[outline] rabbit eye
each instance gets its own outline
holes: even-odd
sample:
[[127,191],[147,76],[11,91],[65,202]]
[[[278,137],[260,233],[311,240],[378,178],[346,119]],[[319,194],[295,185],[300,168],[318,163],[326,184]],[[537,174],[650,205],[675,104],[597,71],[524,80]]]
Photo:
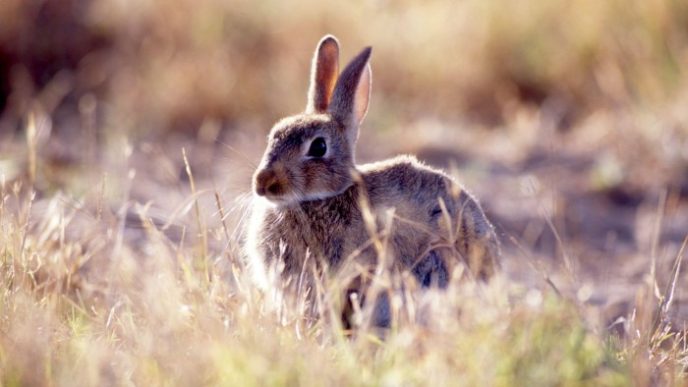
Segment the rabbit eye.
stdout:
[[317,158],[321,158],[325,155],[327,150],[327,146],[324,137],[318,137],[312,141],[306,156]]

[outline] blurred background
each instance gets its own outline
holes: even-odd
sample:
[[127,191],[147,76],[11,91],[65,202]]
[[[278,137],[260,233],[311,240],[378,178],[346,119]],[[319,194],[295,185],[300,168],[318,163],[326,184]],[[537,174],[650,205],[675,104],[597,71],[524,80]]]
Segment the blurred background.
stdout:
[[[149,204],[161,222],[185,222],[178,210],[189,203],[190,188],[182,154],[183,147],[188,158],[210,222],[219,223],[212,190],[231,209],[228,221],[241,224],[241,208],[250,195],[250,176],[263,152],[267,132],[277,119],[304,109],[311,56],[317,42],[327,32],[339,37],[344,63],[366,45],[373,45],[373,97],[358,145],[359,162],[374,161],[400,153],[414,153],[427,163],[451,170],[481,201],[503,240],[507,267],[514,277],[537,280],[540,266],[562,276],[557,286],[587,289],[580,297],[609,306],[610,318],[631,299],[633,286],[645,280],[653,261],[663,281],[688,231],[688,2],[682,0],[530,1],[467,0],[461,1],[362,1],[331,3],[317,1],[67,0],[43,1],[3,0],[0,4],[0,172],[4,182],[30,181],[39,199],[63,192],[88,204],[118,207],[129,200]],[[688,294],[683,292],[677,313],[688,316]],[[101,195],[107,202],[88,201]]]

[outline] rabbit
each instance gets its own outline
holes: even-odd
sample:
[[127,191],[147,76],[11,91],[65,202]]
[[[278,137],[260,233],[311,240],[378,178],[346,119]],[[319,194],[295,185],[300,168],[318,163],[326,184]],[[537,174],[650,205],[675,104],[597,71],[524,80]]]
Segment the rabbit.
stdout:
[[[488,280],[499,268],[499,243],[494,230],[477,201],[446,173],[425,165],[412,156],[405,155],[361,166],[355,163],[355,148],[361,124],[367,113],[371,90],[372,75],[370,65],[371,47],[366,47],[339,73],[339,44],[335,36],[327,35],[318,43],[312,62],[311,76],[305,112],[280,120],[271,128],[266,151],[253,177],[254,202],[247,239],[249,263],[257,282],[267,286],[269,268],[279,266],[282,279],[298,278],[309,258],[319,267],[334,273],[353,263],[359,267],[375,268],[382,258],[392,267],[411,274],[421,287],[447,287],[454,265],[463,263],[477,279]],[[389,316],[383,316],[379,325],[387,325]],[[382,238],[386,244],[384,250],[379,247]],[[382,305],[380,309],[389,309],[389,305]]]

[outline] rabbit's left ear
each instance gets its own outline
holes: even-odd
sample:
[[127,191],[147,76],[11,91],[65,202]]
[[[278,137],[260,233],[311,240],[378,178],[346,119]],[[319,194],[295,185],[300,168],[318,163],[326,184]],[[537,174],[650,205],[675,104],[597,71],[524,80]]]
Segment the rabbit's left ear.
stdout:
[[329,108],[330,113],[337,119],[343,123],[347,129],[351,141],[355,143],[358,133],[358,127],[364,119],[367,112],[370,96],[372,77],[369,61],[372,49],[368,46],[350,62],[340,75],[334,90]]
[[337,79],[338,71],[339,46],[335,37],[331,35],[326,35],[320,40],[313,57],[311,73],[311,81],[308,96],[306,111],[308,113],[322,113],[326,111],[329,105],[335,84]]

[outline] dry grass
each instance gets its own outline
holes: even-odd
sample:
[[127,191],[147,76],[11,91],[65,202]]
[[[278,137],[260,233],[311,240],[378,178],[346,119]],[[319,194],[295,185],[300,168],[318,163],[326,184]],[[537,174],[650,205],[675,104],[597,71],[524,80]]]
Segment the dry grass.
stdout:
[[[88,205],[63,196],[40,200],[17,185],[3,187],[0,211],[2,291],[0,295],[0,377],[5,385],[111,385],[116,384],[175,385],[372,384],[549,385],[558,384],[627,385],[632,380],[640,385],[680,383],[688,363],[685,334],[667,319],[676,280],[656,300],[651,284],[640,286],[632,314],[622,323],[621,336],[612,335],[594,318],[599,309],[546,285],[523,285],[500,277],[488,286],[454,283],[446,293],[408,293],[404,302],[392,288],[397,319],[383,341],[374,330],[362,329],[348,338],[330,318],[333,292],[323,292],[324,315],[318,320],[292,306],[299,303],[292,295],[278,303],[254,289],[235,251],[228,247],[208,249],[204,235],[226,235],[219,229],[188,228],[181,241],[173,241],[146,214],[146,206],[136,206],[142,227],[128,238],[123,214],[90,211]],[[681,260],[677,257],[673,273],[679,273]]]
[[[578,306],[544,289],[527,289],[495,280],[489,287],[456,286],[444,295],[415,295],[425,299],[403,306],[402,316],[384,341],[365,329],[348,338],[324,317],[316,322],[288,307],[292,300],[276,305],[252,288],[234,253],[226,249],[212,252],[210,256],[199,256],[203,239],[194,227],[189,247],[171,242],[140,210],[144,229],[136,244],[122,243],[121,224],[90,218],[85,226],[102,230],[92,240],[81,234],[76,242],[69,237],[86,210],[68,206],[65,198],[54,198],[45,203],[32,202],[26,194],[5,189],[0,224],[3,230],[2,273],[3,282],[0,354],[3,385],[67,384],[76,385],[141,384],[226,384],[230,385],[315,384],[474,384],[587,383],[598,385],[624,385],[629,379],[630,359],[651,346],[629,338],[629,344],[611,344],[588,326]],[[652,356],[669,357],[659,369],[672,377],[679,376],[681,349],[652,347]],[[656,376],[655,363],[645,358],[642,364],[651,368],[640,375],[647,378]],[[31,217],[31,207],[46,206],[41,217]],[[415,315],[426,323],[403,323]],[[210,268],[198,263],[212,261]]]
[[[688,232],[688,9],[684,1],[555,1],[369,2],[333,5],[307,0],[297,2],[68,0],[45,2],[0,1],[0,170],[0,385],[629,385],[686,385],[688,378],[685,239]],[[352,334],[338,327],[338,280],[326,278],[316,290],[320,313],[311,315],[303,292],[277,297],[278,291],[262,293],[252,285],[242,257],[242,231],[250,201],[249,178],[263,149],[264,134],[275,119],[303,108],[310,54],[324,32],[338,35],[347,58],[364,45],[373,44],[373,101],[358,148],[361,160],[375,160],[399,152],[412,152],[431,163],[452,169],[482,201],[500,232],[505,249],[505,273],[488,285],[455,282],[447,292],[403,292],[397,280],[380,288],[391,293],[396,316],[391,330],[383,334],[366,326]]]

